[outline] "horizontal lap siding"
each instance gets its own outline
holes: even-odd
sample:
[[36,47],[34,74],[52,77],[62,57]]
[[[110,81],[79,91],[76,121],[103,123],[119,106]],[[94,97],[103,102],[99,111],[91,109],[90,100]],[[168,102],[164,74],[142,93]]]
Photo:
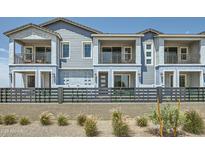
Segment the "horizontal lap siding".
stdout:
[[53,30],[59,33],[64,41],[69,41],[70,45],[70,59],[67,59],[61,60],[61,67],[64,68],[91,68],[93,65],[93,60],[91,59],[83,59],[82,46],[82,42],[85,41],[92,41],[91,36],[91,32],[86,31],[77,27],[61,22],[59,22],[48,26],[48,28]]

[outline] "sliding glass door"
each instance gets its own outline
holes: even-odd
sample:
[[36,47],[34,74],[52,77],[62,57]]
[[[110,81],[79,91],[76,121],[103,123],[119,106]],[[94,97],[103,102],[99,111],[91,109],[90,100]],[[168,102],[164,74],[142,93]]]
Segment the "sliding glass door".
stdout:
[[130,86],[130,78],[129,74],[115,74],[114,77],[114,87],[123,88],[129,88]]

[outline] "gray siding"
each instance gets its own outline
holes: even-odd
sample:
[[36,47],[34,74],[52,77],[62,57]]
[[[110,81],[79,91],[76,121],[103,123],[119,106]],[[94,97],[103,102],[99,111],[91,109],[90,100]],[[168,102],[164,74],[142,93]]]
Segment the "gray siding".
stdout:
[[61,67],[64,68],[91,68],[93,65],[93,60],[91,59],[83,59],[82,42],[85,41],[92,41],[91,36],[91,32],[86,31],[77,27],[67,24],[63,22],[57,22],[59,23],[52,24],[47,27],[59,33],[64,41],[69,41],[70,45],[70,59],[62,59],[61,62]]

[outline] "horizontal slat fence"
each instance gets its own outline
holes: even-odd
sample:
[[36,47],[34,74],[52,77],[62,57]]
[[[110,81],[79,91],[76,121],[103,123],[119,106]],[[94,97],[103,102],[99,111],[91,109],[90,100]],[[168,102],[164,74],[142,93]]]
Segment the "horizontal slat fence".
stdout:
[[158,87],[156,88],[0,88],[0,102],[3,103],[65,103],[70,102],[75,103],[82,102],[107,102],[111,103],[124,102],[142,103],[148,102],[146,103],[156,102],[158,98],[162,102],[176,102],[178,99],[182,102],[205,102],[205,88],[166,88]]

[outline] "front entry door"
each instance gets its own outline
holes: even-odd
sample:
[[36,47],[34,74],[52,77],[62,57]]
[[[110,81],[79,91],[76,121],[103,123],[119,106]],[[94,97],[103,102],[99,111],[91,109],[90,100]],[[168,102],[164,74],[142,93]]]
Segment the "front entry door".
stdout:
[[99,87],[102,88],[107,88],[108,86],[108,72],[99,72]]

